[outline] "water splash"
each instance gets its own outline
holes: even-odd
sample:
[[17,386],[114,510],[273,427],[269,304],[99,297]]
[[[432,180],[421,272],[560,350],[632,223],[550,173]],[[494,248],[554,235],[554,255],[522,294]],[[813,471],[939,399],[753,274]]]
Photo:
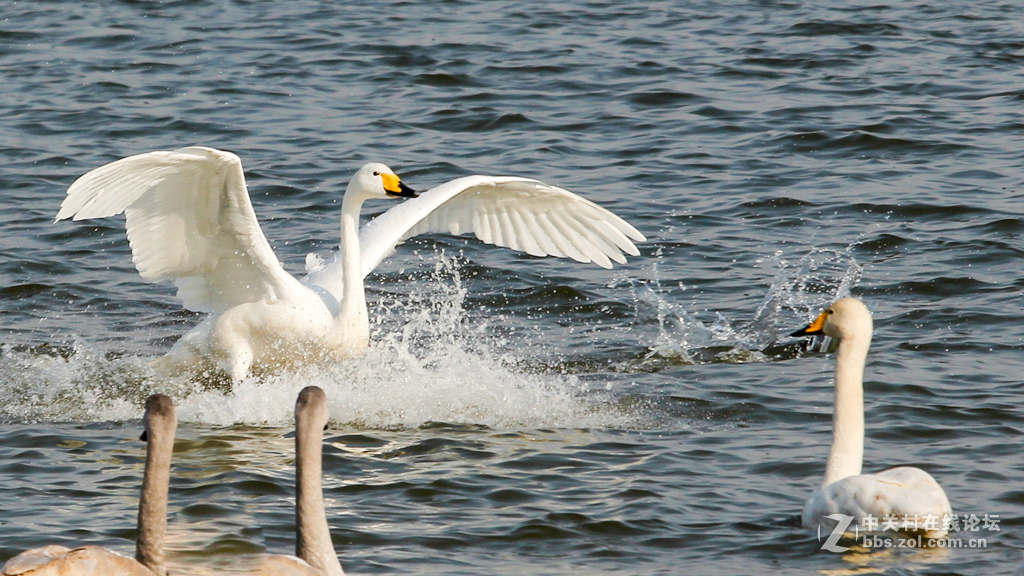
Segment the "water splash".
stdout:
[[811,248],[803,254],[791,256],[780,250],[757,261],[757,266],[770,265],[775,269],[773,282],[750,319],[734,320],[718,311],[713,321],[703,322],[683,305],[668,298],[659,281],[657,263],[661,256],[660,250],[652,267],[652,282],[634,287],[639,317],[655,317],[658,331],[645,362],[663,359],[678,363],[724,362],[729,363],[767,361],[776,351],[772,347],[796,327],[812,318],[832,302],[847,295],[860,279],[863,267],[855,260],[851,246],[844,249]]
[[530,361],[505,350],[502,342],[489,335],[487,324],[469,319],[462,308],[468,291],[462,284],[457,259],[442,253],[430,275],[423,279],[407,278],[388,288],[393,292],[374,308],[372,348],[359,358],[246,380],[232,387],[225,382],[162,378],[153,372],[142,357],[110,357],[80,340],[67,349],[0,349],[0,419],[23,421],[122,421],[140,418],[143,399],[153,392],[167,393],[176,400],[180,421],[217,425],[289,425],[297,392],[306,385],[321,386],[328,395],[333,421],[371,428],[413,427],[432,422],[462,423],[501,428],[528,428],[635,427],[640,416],[615,407],[602,384],[594,386],[577,376],[557,373],[539,373],[522,368]]
[[663,290],[657,275],[657,264],[653,268],[653,282],[634,287],[634,296],[640,318],[654,316],[659,331],[651,346],[652,354],[675,358],[683,363],[698,363],[691,351],[723,344],[735,339],[735,334],[725,317],[719,313],[715,322],[709,325],[702,322],[684,306],[665,297]]
[[858,263],[853,255],[852,245],[840,250],[821,248],[813,248],[793,261],[788,259],[783,251],[779,250],[772,255],[758,260],[758,264],[769,263],[775,268],[775,278],[769,291],[758,307],[750,326],[751,342],[768,344],[788,333],[795,326],[812,319],[836,300],[849,295],[861,278],[863,266]]

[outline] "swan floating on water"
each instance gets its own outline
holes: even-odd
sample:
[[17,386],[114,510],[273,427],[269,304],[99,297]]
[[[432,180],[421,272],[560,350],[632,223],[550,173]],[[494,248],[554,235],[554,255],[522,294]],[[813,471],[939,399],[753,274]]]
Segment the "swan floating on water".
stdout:
[[[531,179],[516,177],[467,176],[438,186],[418,196],[385,165],[371,162],[357,171],[347,187],[342,204],[340,250],[326,263],[311,255],[307,257],[307,276],[300,281],[284,270],[262,232],[249,198],[240,159],[235,154],[207,147],[190,147],[172,151],[155,151],[125,158],[87,172],[70,186],[55,220],[102,218],[125,212],[127,233],[137,271],[148,281],[173,279],[185,308],[212,314],[184,336],[153,367],[168,375],[207,366],[223,369],[237,382],[245,378],[253,366],[271,368],[309,361],[350,358],[361,353],[368,347],[369,325],[363,278],[407,238],[430,232],[473,233],[482,241],[539,256],[568,257],[611,269],[611,262],[626,263],[624,254],[640,255],[632,241],[645,241],[644,235],[610,211],[566,190]],[[370,198],[410,198],[386,212],[359,229],[361,205]]]
[[99,546],[85,546],[72,549],[58,545],[51,545],[26,551],[9,560],[0,572],[2,576],[60,575],[65,576],[77,576],[105,574],[124,576],[166,576],[163,547],[166,528],[170,467],[177,422],[173,403],[169,397],[157,394],[149,397],[146,402],[143,439],[147,442],[147,453],[139,504],[136,558],[132,559]]
[[[939,538],[947,533],[946,519],[952,514],[949,502],[941,486],[925,471],[911,467],[898,467],[871,474],[861,474],[864,442],[863,371],[872,336],[873,325],[870,313],[861,301],[853,298],[845,298],[836,302],[808,326],[791,335],[798,336],[824,334],[840,340],[836,355],[833,439],[822,484],[805,504],[802,515],[802,526],[812,529],[823,525],[823,519],[833,514],[843,514],[854,518],[846,533],[879,531],[885,529],[884,519],[893,515],[898,519],[902,532],[904,517],[923,523],[930,518],[934,523],[917,527],[927,538]],[[877,524],[867,526],[864,521],[869,515]]]
[[323,432],[329,420],[329,413],[325,393],[318,387],[310,386],[303,389],[298,396],[295,409],[296,433],[295,439],[296,453],[296,556],[274,555],[265,557],[255,576],[345,576],[334,549],[326,516],[322,492],[322,452]]

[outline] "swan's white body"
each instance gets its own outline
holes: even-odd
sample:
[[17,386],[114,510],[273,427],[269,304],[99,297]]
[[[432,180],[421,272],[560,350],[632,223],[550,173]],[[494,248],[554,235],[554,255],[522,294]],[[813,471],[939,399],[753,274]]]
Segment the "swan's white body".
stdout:
[[132,559],[101,547],[85,546],[72,549],[56,544],[26,551],[9,560],[0,571],[1,576],[84,576],[107,575],[132,576],[165,576],[163,545],[166,523],[171,453],[173,449],[176,419],[171,399],[162,395],[153,395],[147,400],[144,420],[147,444],[147,456],[139,507],[136,558]]
[[[864,442],[863,372],[872,334],[872,320],[867,308],[857,299],[845,298],[836,302],[808,327],[793,335],[825,334],[839,340],[836,361],[833,439],[823,482],[806,503],[802,515],[803,527],[831,529],[835,522],[823,519],[832,514],[844,514],[854,518],[846,533],[885,530],[887,519],[896,517],[900,531],[913,531],[914,523],[904,526],[904,518],[917,523],[917,528],[928,537],[940,537],[946,533],[945,521],[951,513],[950,504],[941,486],[925,471],[911,467],[899,467],[872,474],[861,474]],[[874,519],[875,525],[866,525],[864,521],[869,516]]]
[[365,199],[413,195],[384,164],[368,164],[359,170],[348,185],[342,206],[340,251],[327,265],[308,256],[307,275],[301,282],[283,269],[261,230],[248,195],[240,159],[232,153],[204,147],[190,147],[171,152],[161,151],[131,156],[90,171],[71,184],[56,220],[100,218],[124,212],[133,261],[142,277],[150,281],[174,279],[185,308],[213,314],[183,337],[154,365],[163,372],[174,372],[210,363],[227,371],[236,381],[244,378],[254,364],[269,368],[312,360],[347,358],[361,353],[367,346],[370,332],[362,279],[407,238],[428,232],[473,233],[482,241],[537,255],[565,256],[611,268],[611,261],[625,263],[623,254],[640,255],[631,240],[642,241],[644,235],[606,209],[565,190],[526,178],[473,176],[455,179],[393,208],[359,229],[359,212]]
[[303,389],[298,396],[295,409],[296,431],[296,556],[273,555],[265,557],[255,576],[344,576],[344,572],[334,550],[329,530],[322,493],[322,450],[323,432],[329,420],[329,413],[325,393],[318,387],[311,386]]

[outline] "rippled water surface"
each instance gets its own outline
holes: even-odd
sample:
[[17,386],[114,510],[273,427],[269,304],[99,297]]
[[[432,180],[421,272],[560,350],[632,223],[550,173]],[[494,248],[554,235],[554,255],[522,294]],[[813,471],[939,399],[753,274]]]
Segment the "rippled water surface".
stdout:
[[[0,560],[46,543],[91,543],[131,552],[144,446],[138,441],[142,401],[155,390],[174,396],[180,419],[170,496],[169,555],[172,573],[237,573],[264,551],[284,553],[294,548],[291,412],[297,390],[311,383],[325,388],[333,415],[325,446],[325,492],[335,549],[350,574],[1005,574],[1022,564],[1024,384],[1024,209],[1024,9],[1015,2],[924,3],[684,2],[613,3],[9,2],[0,6],[0,226]],[[641,256],[612,271],[562,260],[533,258],[462,237],[432,236],[410,241],[368,279],[374,348],[361,359],[247,380],[233,389],[220,380],[161,379],[146,366],[202,317],[181,309],[171,286],[143,283],[132,265],[121,219],[52,223],[65,190],[78,175],[125,155],[196,144],[238,152],[263,229],[288,270],[300,274],[306,253],[336,246],[341,192],[354,170],[367,160],[385,161],[418,190],[473,173],[526,175],[573,190],[615,211],[647,235]],[[874,312],[875,336],[866,375],[866,471],[911,463],[939,479],[958,514],[999,517],[998,527],[956,536],[985,539],[985,548],[833,554],[799,524],[799,510],[822,476],[830,438],[833,358],[785,337],[839,294],[862,297]]]

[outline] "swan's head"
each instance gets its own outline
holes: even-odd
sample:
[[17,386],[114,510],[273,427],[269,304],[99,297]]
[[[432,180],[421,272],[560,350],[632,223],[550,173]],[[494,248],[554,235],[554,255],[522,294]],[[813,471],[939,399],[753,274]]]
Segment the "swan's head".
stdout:
[[300,430],[321,431],[325,429],[328,423],[330,415],[325,394],[321,388],[314,386],[308,386],[301,391],[297,399],[295,410],[295,418],[297,426]]
[[840,340],[866,336],[870,338],[872,331],[872,318],[867,308],[860,300],[853,298],[843,298],[833,304],[806,327],[793,333],[792,336],[826,335]]
[[177,424],[174,404],[170,397],[162,394],[154,394],[147,398],[145,405],[144,424],[144,430],[139,440],[148,441],[152,438],[166,437],[169,433],[172,437]]
[[368,163],[358,170],[349,183],[347,193],[356,192],[371,198],[376,197],[380,198],[387,197],[397,198],[398,197],[413,198],[417,197],[416,191],[405,185],[395,173],[387,166],[381,163]]

